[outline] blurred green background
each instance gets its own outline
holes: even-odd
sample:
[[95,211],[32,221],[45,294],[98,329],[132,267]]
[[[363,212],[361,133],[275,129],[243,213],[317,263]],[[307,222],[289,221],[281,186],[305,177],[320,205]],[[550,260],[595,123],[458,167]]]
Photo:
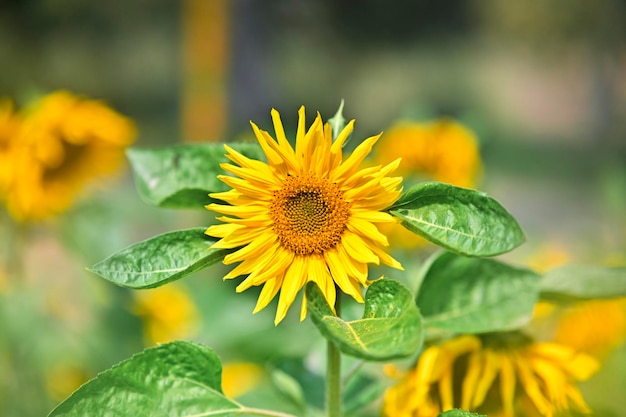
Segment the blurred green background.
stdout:
[[[85,2],[76,0],[6,0],[0,3],[0,96],[11,96],[21,105],[52,90],[65,89],[102,100],[138,124],[138,147],[182,142],[239,140],[250,138],[250,120],[271,131],[269,110],[278,108],[288,129],[295,129],[297,107],[306,105],[310,119],[318,109],[326,120],[334,114],[342,98],[346,101],[345,116],[356,119],[356,135],[363,137],[383,131],[399,118],[426,120],[443,115],[452,116],[474,130],[479,136],[485,174],[480,187],[508,208],[527,232],[528,244],[502,258],[523,264],[549,246],[557,246],[576,262],[624,264],[626,241],[626,3],[620,0],[591,1],[569,0],[515,2],[464,0],[436,2],[402,0],[392,1],[219,0]],[[204,211],[183,212],[151,208],[139,199],[127,168],[125,177],[84,197],[73,210],[51,222],[29,227],[21,256],[25,265],[24,280],[17,289],[5,282],[0,308],[0,416],[44,416],[74,386],[146,346],[141,318],[132,312],[133,292],[115,287],[86,272],[85,267],[132,243],[173,229],[209,225],[214,215]],[[188,337],[209,344],[225,361],[252,360],[262,363],[306,356],[308,363],[317,363],[324,344],[308,321],[300,325],[294,312],[275,330],[271,308],[251,317],[256,291],[235,295],[236,282],[222,283],[223,268],[218,266],[184,280],[200,313],[200,328]],[[608,359],[606,369],[585,387],[591,407],[610,415],[626,382],[626,353],[623,346]],[[2,251],[14,245],[3,227]]]

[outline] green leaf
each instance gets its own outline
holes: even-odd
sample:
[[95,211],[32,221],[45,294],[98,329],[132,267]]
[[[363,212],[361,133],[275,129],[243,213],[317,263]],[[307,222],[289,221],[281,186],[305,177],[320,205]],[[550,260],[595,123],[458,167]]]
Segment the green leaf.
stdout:
[[491,256],[510,251],[520,245],[525,239],[523,232],[515,219],[495,200],[483,193],[442,183],[429,182],[419,184],[407,190],[393,206],[388,209],[391,214],[401,219],[404,226],[411,231],[440,246],[453,252],[469,256]]
[[205,228],[195,228],[166,233],[135,244],[119,251],[93,266],[90,270],[102,277],[120,286],[138,289],[154,288],[184,277],[221,261],[229,251],[222,249],[208,249],[217,240],[204,234]]
[[244,407],[224,397],[221,387],[221,364],[219,358],[211,349],[198,344],[177,341],[148,349],[114,366],[83,385],[50,413],[48,417],[139,417],[166,416],[170,417],[195,416],[218,416],[223,417],[241,414]]
[[383,393],[388,386],[382,381],[380,377],[376,377],[360,373],[348,380],[342,393],[343,401],[343,410],[344,414],[349,415],[357,412],[374,402],[376,399],[380,398]]
[[459,409],[452,409],[454,410],[449,410],[439,414],[438,417],[487,417],[486,415],[478,414],[463,410]]
[[530,320],[534,306],[538,298],[540,276],[529,270],[516,268],[494,260],[488,259],[465,257],[444,251],[431,265],[424,278],[418,291],[417,302],[426,326],[459,333],[481,333],[515,329],[521,327]]
[[300,410],[304,410],[306,408],[306,404],[303,389],[299,382],[293,377],[280,369],[274,369],[270,374],[270,380],[272,384],[281,395]]
[[[135,182],[140,195],[147,203],[160,207],[201,209],[206,205],[215,201],[208,196],[209,193],[226,191],[229,187],[216,177],[220,174],[225,174],[219,164],[228,162],[223,144],[211,143],[190,145],[179,145],[154,149],[138,148],[131,148],[126,151],[135,176]],[[258,144],[248,143],[233,143],[228,145],[250,158],[263,159],[263,154]]]
[[341,352],[359,358],[376,361],[382,361],[409,356],[417,353],[423,342],[422,320],[418,309],[409,290],[397,281],[386,279],[374,282],[368,289],[365,298],[364,314],[362,319],[347,322],[336,316],[332,311],[319,287],[313,282],[307,283],[306,292],[308,307],[313,321],[324,337],[333,342]]
[[610,267],[583,265],[567,265],[550,270],[546,273],[542,279],[541,284],[541,297],[545,299],[559,300],[568,299],[580,300],[584,299],[601,298],[621,297],[626,296],[626,267]]

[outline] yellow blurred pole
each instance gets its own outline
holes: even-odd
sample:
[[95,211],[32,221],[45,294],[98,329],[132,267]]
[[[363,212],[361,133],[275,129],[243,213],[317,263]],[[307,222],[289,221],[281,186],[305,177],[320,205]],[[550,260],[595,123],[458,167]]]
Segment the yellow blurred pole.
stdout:
[[181,109],[183,140],[187,142],[216,141],[223,140],[227,122],[227,80],[229,25],[229,15],[228,0],[184,0],[182,4],[183,50],[183,90],[181,100]]

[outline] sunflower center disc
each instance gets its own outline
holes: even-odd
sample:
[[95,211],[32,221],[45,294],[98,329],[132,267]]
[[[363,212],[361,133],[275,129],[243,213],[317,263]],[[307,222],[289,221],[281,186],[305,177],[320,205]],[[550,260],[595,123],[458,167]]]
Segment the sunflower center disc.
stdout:
[[318,178],[310,174],[303,174],[298,176],[291,176],[286,179],[282,188],[274,193],[270,211],[276,233],[281,244],[287,249],[298,255],[320,254],[329,249],[333,248],[340,240],[349,218],[351,204],[343,199],[343,194],[337,185],[332,183],[325,179]]

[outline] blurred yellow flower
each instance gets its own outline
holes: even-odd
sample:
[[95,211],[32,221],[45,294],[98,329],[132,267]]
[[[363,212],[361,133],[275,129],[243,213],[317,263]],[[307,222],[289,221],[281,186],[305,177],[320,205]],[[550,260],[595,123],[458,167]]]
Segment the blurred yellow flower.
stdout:
[[167,342],[190,337],[196,333],[199,322],[199,313],[186,288],[181,284],[174,284],[170,283],[157,288],[133,292],[134,303],[131,309],[137,315],[142,318],[144,325],[144,336],[148,345]]
[[422,353],[415,368],[406,373],[399,383],[385,391],[383,414],[390,417],[430,417],[448,409],[459,408],[493,416],[513,417],[518,416],[552,416],[560,412],[572,409],[585,413],[590,411],[574,382],[588,379],[600,366],[592,357],[556,343],[535,343],[519,332],[478,335],[463,335],[428,348]]
[[[541,301],[535,306],[534,319],[556,318],[556,328],[554,332],[554,338],[556,342],[566,345],[576,350],[601,358],[624,343],[626,336],[626,298],[600,299],[574,302],[566,305],[561,305],[546,301]],[[570,261],[571,257],[567,250],[559,243],[552,242],[540,248],[529,260],[529,265],[538,272],[545,272],[550,269],[564,264]]]
[[482,170],[482,163],[479,151],[477,137],[469,128],[449,118],[441,118],[434,121],[422,123],[412,122],[400,122],[391,127],[385,134],[375,152],[375,161],[379,162],[403,158],[397,173],[407,178],[414,176],[467,188],[474,187]]
[[265,374],[263,368],[256,364],[248,362],[232,362],[223,364],[222,373],[222,390],[225,396],[232,399],[236,398],[250,391],[260,384]]
[[600,357],[604,356],[614,349],[623,344],[626,337],[626,298],[618,298],[614,299],[581,301],[567,307],[560,316],[555,335],[555,340],[576,350]]
[[[206,208],[232,217],[219,217],[225,223],[209,227],[205,234],[220,238],[213,248],[240,248],[224,258],[224,264],[241,263],[226,275],[225,279],[249,275],[236,289],[239,293],[253,286],[263,286],[254,312],[264,309],[280,290],[275,325],[282,321],[301,288],[309,281],[316,282],[332,307],[336,302],[336,287],[362,303],[362,288],[368,284],[368,264],[383,263],[400,270],[402,266],[384,251],[388,238],[378,230],[377,225],[395,221],[389,213],[384,212],[400,195],[402,178],[388,176],[397,168],[398,160],[386,165],[360,169],[360,165],[381,135],[366,138],[345,160],[341,147],[353,129],[353,120],[338,134],[334,143],[330,124],[324,124],[319,113],[309,130],[305,132],[305,109],[301,106],[294,149],[286,138],[279,113],[271,110],[277,140],[252,123],[252,127],[269,163],[249,159],[226,145],[227,157],[237,165],[223,164],[222,168],[236,176],[219,176],[221,180],[233,188],[229,191],[210,195],[228,204],[210,204]],[[306,303],[302,302],[301,319],[306,315]]]
[[12,164],[3,170],[3,176],[9,177],[6,196],[9,213],[18,221],[40,220],[59,213],[69,208],[76,196],[87,183],[100,176],[115,173],[123,161],[125,147],[132,143],[136,134],[134,125],[130,119],[122,116],[101,102],[77,96],[65,91],[58,91],[43,97],[22,113],[19,129],[9,138],[13,145],[11,154]]
[[[396,123],[384,135],[374,153],[374,160],[376,164],[398,158],[402,158],[397,174],[401,175],[410,181],[437,181],[467,188],[474,188],[482,172],[482,161],[480,156],[477,137],[469,128],[449,118],[441,118],[433,121],[421,123],[405,121]],[[398,224],[390,224],[383,227],[382,231],[390,237],[395,247],[410,248],[423,245],[426,241]]]
[[13,167],[14,161],[13,151],[17,143],[15,139],[20,127],[20,119],[15,112],[12,102],[9,99],[3,98],[0,101],[0,201],[6,198],[7,188],[14,171]]

